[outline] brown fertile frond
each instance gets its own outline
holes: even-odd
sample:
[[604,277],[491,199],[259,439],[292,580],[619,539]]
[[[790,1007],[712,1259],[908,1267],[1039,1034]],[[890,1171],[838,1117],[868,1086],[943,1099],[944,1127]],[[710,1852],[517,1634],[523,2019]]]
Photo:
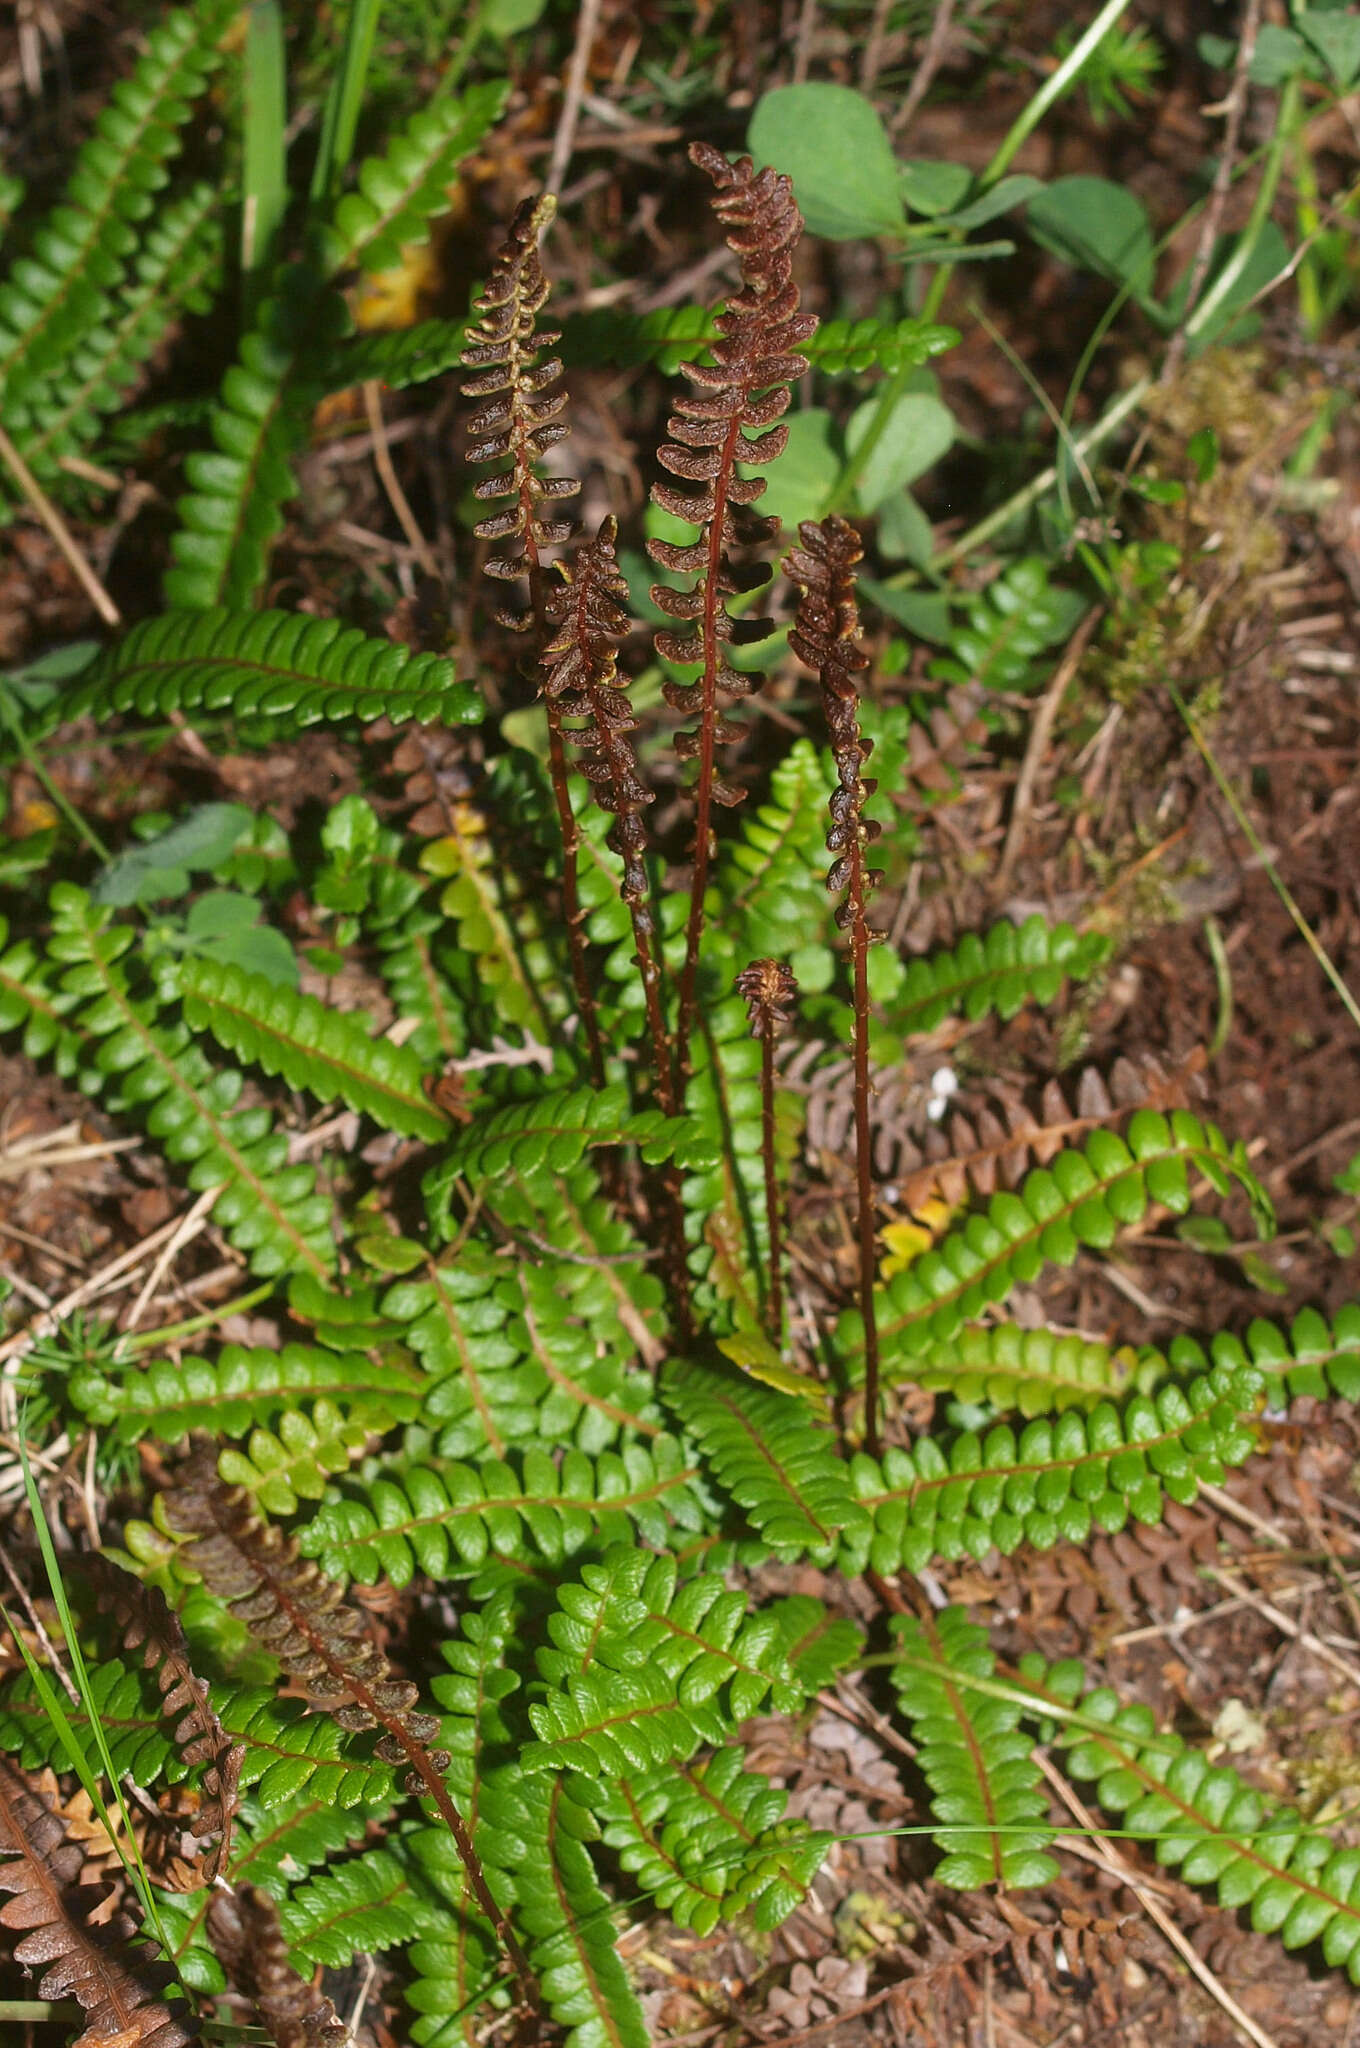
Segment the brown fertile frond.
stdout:
[[76,1885],[84,1852],[66,1839],[66,1823],[7,1760],[0,1758],[0,1857],[0,1890],[12,1894],[0,1911],[0,1926],[24,1932],[12,1951],[17,1962],[45,1966],[36,1992],[44,2000],[76,1999],[88,2020],[73,2048],[189,2048],[201,2038],[184,2002],[162,1997],[174,1974],[167,1963],[154,1959],[143,1943],[131,1943],[137,1927],[129,1914],[119,1913],[96,1928],[88,1924],[90,1915],[107,1902],[101,1889]]
[[220,1598],[314,1704],[324,1708],[344,1729],[358,1731],[381,1725],[387,1733],[377,1747],[387,1761],[400,1762],[412,1746],[424,1748],[439,1731],[436,1717],[413,1711],[419,1693],[412,1683],[390,1677],[390,1666],[357,1613],[344,1606],[341,1586],[324,1578],[313,1562],[299,1558],[295,1543],[274,1526],[261,1523],[245,1490],[227,1486],[218,1476],[214,1451],[197,1453],[179,1472],[162,1499],[167,1526],[192,1540],[191,1560],[208,1590]]
[[[461,386],[465,397],[485,401],[468,421],[470,463],[505,462],[510,466],[474,485],[474,496],[483,501],[509,497],[514,503],[475,524],[475,535],[486,540],[517,539],[515,551],[485,564],[488,575],[509,581],[540,568],[540,549],[567,541],[574,522],[539,517],[539,504],[569,498],[580,489],[576,479],[539,477],[534,466],[571,431],[562,418],[567,394],[554,389],[563,367],[555,356],[540,362],[541,352],[560,339],[556,329],[536,330],[537,318],[551,291],[538,254],[538,237],[556,214],[556,198],[544,195],[519,206],[474,310],[480,317],[470,331],[462,363],[478,373]],[[519,631],[530,623],[530,618],[498,612],[500,621]]]
[[564,729],[564,738],[580,749],[575,765],[587,780],[598,804],[616,817],[608,842],[624,861],[622,895],[629,905],[645,906],[650,891],[643,859],[645,839],[640,813],[655,795],[642,780],[630,736],[638,725],[617,668],[617,646],[628,631],[627,586],[616,561],[617,521],[607,516],[594,540],[581,545],[570,568],[559,563],[560,585],[550,591],[545,604],[552,635],[542,655],[544,696],[577,725]]
[[428,1747],[440,1730],[437,1717],[416,1711],[417,1687],[392,1677],[389,1662],[369,1636],[359,1615],[344,1605],[341,1587],[323,1577],[313,1562],[299,1558],[295,1541],[260,1521],[245,1490],[228,1486],[218,1475],[215,1450],[208,1448],[193,1455],[161,1498],[167,1528],[192,1540],[191,1561],[204,1583],[253,1634],[305,1694],[347,1731],[383,1728],[376,1752],[386,1761],[410,1765],[406,1789],[431,1799],[452,1835],[476,1901],[500,1939],[528,2003],[538,2006],[535,1984],[522,1949],[489,1890],[469,1832],[443,1781],[449,1754]]
[[[681,758],[697,758],[695,854],[677,1033],[677,1069],[683,1088],[696,993],[699,945],[709,864],[711,806],[737,804],[743,791],[715,776],[714,749],[740,733],[722,713],[723,701],[752,693],[759,679],[736,669],[724,658],[725,647],[764,638],[768,620],[733,621],[723,600],[766,581],[765,566],[737,575],[727,553],[742,541],[734,513],[753,504],[765,490],[764,476],[738,477],[738,465],[759,465],[782,454],[789,431],[780,421],[790,402],[790,383],[808,368],[798,349],[818,326],[815,316],[801,314],[791,258],[803,226],[788,177],[767,168],[757,173],[749,156],[732,163],[710,144],[695,142],[688,153],[715,185],[714,207],[741,266],[742,287],[717,319],[721,337],[712,345],[713,365],[683,365],[695,394],[678,398],[658,460],[691,490],[659,482],[651,492],[655,504],[700,532],[694,543],[649,542],[649,554],[661,568],[699,579],[689,591],[656,584],[653,600],[686,631],[661,630],[654,643],[662,659],[699,672],[693,681],[663,684],[667,704],[685,716],[698,715],[698,725],[675,736]],[[777,531],[777,520],[754,519],[745,538],[759,542]]]
[[[829,800],[833,826],[826,843],[835,857],[827,878],[828,890],[849,892],[835,914],[839,929],[863,916],[863,907],[882,879],[881,872],[863,866],[863,850],[881,833],[878,823],[863,817],[863,807],[878,785],[859,772],[872,751],[872,742],[862,738],[859,723],[859,679],[869,662],[861,646],[853,574],[864,552],[857,532],[834,513],[821,523],[805,522],[800,525],[801,548],[790,549],[785,567],[801,594],[789,642],[795,654],[819,674],[830,743],[840,785]],[[870,942],[884,934],[865,927]]]
[[735,987],[746,1003],[751,1034],[755,1038],[772,1037],[787,1027],[797,992],[797,983],[790,969],[784,964],[767,957],[753,962],[736,976]]
[[206,1931],[233,1987],[253,2002],[260,2022],[278,2048],[343,2048],[350,2039],[349,2029],[338,2019],[332,2001],[291,1967],[275,1901],[257,1887],[241,1886],[231,1893],[216,1893],[208,1909]]
[[836,912],[837,928],[848,929],[854,981],[854,1089],[860,1306],[864,1330],[865,1447],[872,1456],[878,1449],[878,1347],[874,1289],[876,1280],[869,1037],[868,946],[886,935],[869,925],[866,904],[883,875],[865,864],[866,849],[879,834],[879,824],[864,817],[864,805],[877,786],[860,772],[873,747],[859,732],[859,678],[869,663],[860,645],[854,571],[864,552],[857,533],[846,521],[833,513],[821,522],[800,525],[801,548],[790,550],[785,569],[802,593],[789,641],[797,656],[818,672],[838,785],[829,798],[832,827],[826,843],[834,858],[827,877],[828,890],[845,892]]
[[124,1649],[141,1649],[144,1668],[155,1668],[164,1714],[175,1719],[174,1740],[185,1765],[205,1765],[201,1783],[204,1798],[193,1818],[193,1840],[218,1845],[206,1862],[193,1862],[172,1872],[171,1890],[194,1890],[213,1882],[228,1856],[234,1818],[239,1804],[239,1776],[246,1745],[231,1742],[212,1704],[207,1684],[193,1672],[183,1629],[161,1592],[122,1570],[100,1552],[82,1556],[81,1565],[95,1588],[97,1608],[116,1617]]

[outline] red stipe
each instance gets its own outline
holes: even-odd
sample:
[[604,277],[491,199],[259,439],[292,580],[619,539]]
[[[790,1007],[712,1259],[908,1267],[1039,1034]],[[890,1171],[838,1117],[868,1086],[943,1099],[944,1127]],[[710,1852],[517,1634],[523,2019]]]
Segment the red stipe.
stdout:
[[689,156],[715,183],[714,208],[741,263],[742,287],[719,317],[713,366],[683,365],[696,394],[678,398],[658,459],[670,472],[698,489],[685,492],[666,482],[653,487],[653,502],[700,532],[690,545],[653,540],[648,551],[659,567],[699,578],[690,590],[654,585],[653,601],[689,630],[658,632],[655,645],[663,660],[700,670],[695,680],[662,684],[670,707],[698,718],[698,727],[676,735],[677,753],[697,760],[694,856],[675,1040],[676,1099],[683,1106],[688,1076],[715,805],[735,805],[744,793],[716,774],[715,750],[741,733],[722,713],[725,701],[752,693],[760,679],[733,668],[723,656],[727,646],[765,637],[768,621],[732,619],[723,599],[766,581],[765,570],[737,575],[726,552],[744,542],[770,539],[779,522],[761,518],[739,533],[734,512],[753,504],[766,488],[764,477],[738,477],[738,465],[760,464],[782,453],[789,430],[778,422],[790,403],[789,383],[808,368],[797,348],[816,330],[816,318],[800,314],[791,254],[803,228],[789,179],[744,157],[733,164],[708,143],[693,143]]
[[859,772],[872,749],[859,730],[859,679],[869,662],[860,646],[854,572],[864,550],[853,527],[834,513],[821,522],[800,525],[801,547],[789,551],[785,570],[801,594],[789,645],[818,674],[838,784],[830,799],[832,826],[826,842],[834,857],[827,879],[828,889],[844,894],[836,913],[837,928],[848,931],[852,958],[854,1027],[853,1043],[860,1302],[865,1334],[865,1448],[874,1456],[879,1450],[879,1360],[874,1291],[876,1270],[870,1115],[868,947],[886,935],[869,924],[866,905],[883,876],[866,863],[866,849],[879,834],[879,824],[863,816],[864,804],[877,785]]
[[765,1307],[766,1333],[777,1351],[783,1346],[782,1246],[775,1150],[774,1047],[777,1034],[787,1026],[798,986],[790,970],[783,964],[767,958],[753,962],[736,977],[736,989],[746,1002],[752,1034],[761,1044],[762,1156],[769,1251],[769,1276]]

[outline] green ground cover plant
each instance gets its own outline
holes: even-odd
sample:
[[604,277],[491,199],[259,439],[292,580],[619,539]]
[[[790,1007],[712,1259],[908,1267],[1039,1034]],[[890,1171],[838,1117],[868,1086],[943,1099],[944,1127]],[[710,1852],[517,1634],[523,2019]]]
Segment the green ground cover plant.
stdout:
[[[422,837],[370,788],[292,833],[245,803],[196,803],[112,850],[79,814],[4,852],[12,915],[0,928],[0,1031],[157,1151],[233,1252],[243,1291],[188,1330],[16,1317],[5,1347],[31,1501],[54,1442],[89,1441],[93,1484],[119,1507],[97,1545],[62,1528],[46,1557],[83,1676],[68,1699],[36,1651],[0,1690],[0,1921],[81,2048],[227,2038],[340,2044],[346,2031],[311,1975],[371,1954],[420,2048],[514,2037],[618,2048],[650,2039],[619,1932],[653,1911],[704,1937],[724,1923],[769,1934],[804,1902],[833,1846],[747,1753],[755,1716],[800,1717],[842,1672],[880,1673],[927,1789],[938,1881],[964,1891],[1048,1884],[1061,1834],[1034,1752],[1049,1749],[1156,1859],[1360,1984],[1360,1853],[1074,1664],[1007,1663],[967,1612],[931,1600],[932,1567],[1148,1527],[1257,1453],[1263,1417],[1299,1393],[1360,1397],[1360,1305],[1128,1350],[1022,1320],[1014,1297],[1150,1221],[1235,1213],[1268,1240],[1273,1204],[1246,1141],[1187,1108],[1128,1101],[968,1182],[932,1245],[896,1275],[882,1271],[873,1085],[940,1025],[1060,1007],[1110,971],[1111,930],[1031,914],[908,960],[881,923],[960,760],[1042,685],[1090,599],[1032,530],[985,590],[955,590],[914,487],[956,439],[931,363],[959,340],[938,315],[954,267],[1004,256],[1022,231],[1194,350],[1233,334],[1292,253],[1269,208],[1302,82],[1344,90],[1360,59],[1341,14],[1305,12],[1255,52],[1283,102],[1248,224],[1211,251],[1194,303],[1162,293],[1146,209],[1110,181],[1014,174],[1013,155],[1056,98],[1080,85],[1116,112],[1156,67],[1113,3],[1059,51],[1050,77],[985,170],[898,158],[867,95],[816,81],[761,95],[741,154],[695,139],[687,155],[739,277],[720,304],[552,318],[540,245],[556,201],[533,195],[510,221],[465,317],[358,334],[345,292],[430,232],[456,174],[505,117],[509,80],[456,81],[353,163],[376,7],[351,8],[305,192],[287,155],[281,14],[257,5],[241,55],[224,0],[167,11],[0,284],[0,400],[7,507],[80,505],[88,466],[153,422],[119,417],[147,362],[186,315],[235,304],[238,338],[218,388],[172,423],[189,438],[160,609],[126,630],[0,683],[5,730],[32,772],[76,720],[123,735],[177,721],[262,753],[314,727],[483,736],[445,830]],[[472,470],[469,547],[493,584],[473,664],[263,601],[317,403],[362,383],[398,390],[444,375],[461,386]],[[567,513],[565,361],[678,375],[641,552],[610,515],[583,538]],[[782,1065],[791,1047],[853,1064],[855,1282],[811,1307],[791,1283],[788,1204],[805,1106]],[[134,1785],[126,1912],[93,1925],[76,1842],[50,1779],[96,1751],[106,1800]],[[801,300],[796,256],[805,227],[821,238],[884,240],[907,282],[890,316],[819,321]],[[626,648],[640,576],[655,627],[647,684],[678,719],[669,860],[648,823],[658,790]],[[229,70],[244,93],[230,187],[172,172],[196,109]],[[797,731],[754,791],[726,765],[783,659],[800,672]],[[936,645],[923,692],[881,689],[860,604]],[[517,747],[487,710],[509,632],[542,723]],[[1339,303],[1338,251],[1314,238],[1306,296],[1316,323]],[[1078,533],[1070,432],[1046,537]],[[277,1344],[220,1340],[242,1303],[274,1322]],[[408,1596],[414,1621],[380,1639],[370,1589]],[[344,1114],[343,1145],[298,1146],[304,1116]],[[363,967],[369,1002],[328,1000],[346,963]],[[251,230],[229,266],[225,231],[243,194]],[[484,7],[463,33],[496,46],[503,15]],[[786,1590],[788,1566],[815,1568],[824,1594]],[[1131,565],[1088,546],[1112,581]]]

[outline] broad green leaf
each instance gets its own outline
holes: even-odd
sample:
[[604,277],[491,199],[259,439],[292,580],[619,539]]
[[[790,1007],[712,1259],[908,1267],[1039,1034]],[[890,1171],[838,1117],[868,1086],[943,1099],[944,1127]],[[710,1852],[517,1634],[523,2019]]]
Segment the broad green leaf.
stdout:
[[1136,296],[1148,296],[1152,287],[1154,238],[1147,213],[1141,201],[1124,187],[1102,178],[1079,175],[1059,179],[1036,196],[1027,207],[1028,228],[1040,244],[1065,261],[1093,271],[1121,285],[1128,284]]
[[143,845],[129,848],[106,864],[90,893],[94,903],[119,907],[177,897],[188,892],[190,871],[212,870],[226,860],[252,827],[252,814],[244,805],[213,803],[197,806],[175,825]]
[[888,560],[906,560],[919,567],[929,564],[934,548],[932,523],[911,493],[905,490],[897,495],[889,497],[879,509],[878,541],[880,553]]
[[788,174],[809,231],[832,239],[901,234],[905,228],[898,167],[888,136],[870,100],[847,86],[817,82],[778,88],[763,95],[756,105],[748,132],[748,147],[758,166],[771,166]]
[[1325,12],[1309,10],[1295,16],[1298,31],[1322,58],[1336,82],[1344,89],[1349,89],[1360,75],[1360,16],[1352,11]]
[[1028,174],[1014,174],[1000,180],[971,203],[937,222],[937,226],[966,231],[984,224],[1032,198],[1044,189],[1042,181]]
[[[898,401],[860,476],[857,492],[860,507],[867,513],[875,511],[886,499],[929,469],[948,450],[954,438],[955,424],[952,414],[940,399],[926,392],[908,392]],[[878,412],[878,401],[870,398],[853,413],[847,431],[847,449],[852,455],[864,440]]]
[[929,217],[947,214],[961,203],[973,183],[972,175],[966,166],[942,160],[914,159],[901,165],[899,174],[901,197],[911,211]]

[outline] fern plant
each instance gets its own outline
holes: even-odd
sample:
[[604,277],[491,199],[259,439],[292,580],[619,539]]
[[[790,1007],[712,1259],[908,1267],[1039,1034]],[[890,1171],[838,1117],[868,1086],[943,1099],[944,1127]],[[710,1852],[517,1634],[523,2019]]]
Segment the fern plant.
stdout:
[[[800,596],[790,646],[819,679],[825,723],[794,741],[730,831],[718,750],[737,738],[723,705],[755,682],[728,654],[758,632],[739,600],[766,580],[742,555],[772,534],[739,521],[783,447],[791,384],[805,369],[910,371],[940,344],[933,325],[816,323],[799,309],[791,257],[803,225],[787,177],[695,147],[743,278],[726,308],[641,323],[623,344],[646,363],[688,350],[656,503],[698,537],[653,539],[665,703],[695,725],[678,749],[699,766],[680,841],[650,844],[651,794],[625,667],[627,586],[613,519],[552,569],[571,532],[541,512],[569,487],[543,470],[562,428],[538,240],[552,206],[522,208],[471,320],[375,342],[345,334],[340,279],[424,232],[504,96],[492,85],[423,112],[326,215],[299,224],[302,266],[279,273],[227,373],[179,515],[167,610],[105,648],[44,717],[144,724],[223,713],[279,740],[315,724],[428,728],[432,743],[481,721],[484,699],[448,660],[313,617],[253,608],[317,394],[347,380],[470,370],[478,459],[510,466],[479,485],[477,538],[513,542],[496,574],[529,581],[527,675],[546,699],[547,763],[487,740],[488,765],[459,762],[436,836],[402,824],[402,799],[346,799],[317,836],[259,821],[205,876],[312,946],[308,988],[175,944],[171,925],[63,874],[0,960],[0,1030],[145,1136],[256,1285],[249,1343],[216,1332],[233,1305],[46,1364],[38,1450],[87,1442],[96,1488],[144,1458],[145,1484],[87,1575],[88,1684],[59,1714],[39,1663],[0,1684],[0,1886],[24,1901],[0,1920],[93,2017],[82,2039],[187,2044],[194,2020],[150,2000],[170,1973],[201,2001],[230,1986],[277,2038],[336,2039],[312,1972],[381,1952],[421,2048],[503,2037],[509,2023],[579,2048],[648,2042],[619,1923],[656,1909],[704,1938],[725,1922],[769,1933],[801,1905],[834,1845],[758,1766],[746,1724],[798,1715],[845,1670],[886,1664],[928,1796],[941,1883],[967,1889],[1046,1884],[1057,1832],[1032,1752],[1047,1743],[1162,1861],[1360,1978],[1356,1857],[1069,1667],[1002,1669],[979,1624],[926,1598],[931,1567],[1149,1524],[1254,1454],[1263,1410],[1296,1394],[1360,1393],[1360,1308],[1135,1352],[1033,1325],[1007,1300],[1164,1212],[1241,1198],[1262,1236],[1273,1216],[1245,1147],[1187,1110],[1130,1107],[974,1201],[904,1273],[879,1270],[870,1051],[1060,998],[1109,962],[1106,936],[1031,916],[907,961],[870,920],[916,854],[921,790],[971,727],[976,688],[1022,688],[1057,619],[1023,563],[974,601],[950,716],[877,692],[855,601],[862,538],[842,519],[806,526],[785,567]],[[221,7],[174,14],[78,165],[69,203],[0,300],[0,370],[38,468],[84,445],[153,340],[157,283],[195,305],[218,258],[205,239],[197,283],[182,266],[207,198],[192,190],[135,233],[217,51]],[[848,1017],[855,1068],[856,1286],[793,1279],[800,1102],[780,1079],[784,1048]],[[101,1936],[75,1910],[67,1826],[38,1776],[101,1731],[112,1767],[149,1795],[132,1823],[154,1881],[147,1895],[167,1955],[149,1978],[130,1921]],[[871,1653],[856,1618],[872,1602],[894,1613],[890,1650]],[[665,860],[693,825],[688,875],[670,887]],[[337,968],[362,982],[363,1004],[334,1001]],[[785,1590],[795,1565],[816,1571],[820,1595]],[[104,338],[55,363],[82,321]],[[392,1604],[419,1625],[376,1634]]]

